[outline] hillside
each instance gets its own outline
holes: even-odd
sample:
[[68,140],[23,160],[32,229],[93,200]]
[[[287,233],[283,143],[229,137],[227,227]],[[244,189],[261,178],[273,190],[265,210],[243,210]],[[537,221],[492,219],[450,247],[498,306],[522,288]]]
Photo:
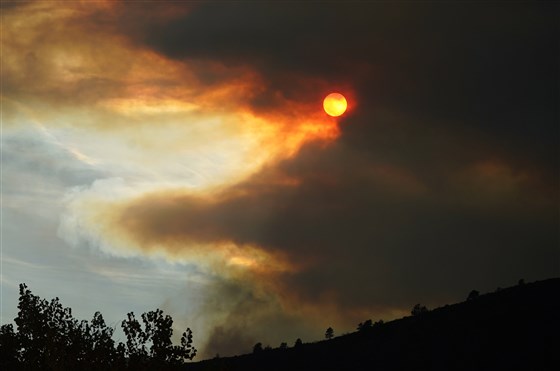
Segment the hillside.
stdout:
[[418,315],[396,320],[362,331],[311,344],[304,344],[296,348],[266,350],[258,353],[203,361],[189,364],[187,369],[194,370],[327,370],[535,370],[553,370],[559,364],[560,296],[560,277],[537,282],[524,284],[479,296],[464,302],[446,306]]

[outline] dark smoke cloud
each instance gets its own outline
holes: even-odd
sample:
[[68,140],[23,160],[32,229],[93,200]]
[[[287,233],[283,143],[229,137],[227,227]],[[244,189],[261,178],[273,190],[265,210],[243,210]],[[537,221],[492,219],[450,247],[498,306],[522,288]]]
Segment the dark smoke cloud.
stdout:
[[123,22],[122,29],[133,40],[180,61],[218,60],[226,64],[252,66],[262,75],[266,89],[254,96],[253,109],[262,110],[279,105],[278,96],[318,102],[325,89],[353,88],[356,108],[340,122],[343,136],[327,147],[308,145],[294,158],[268,168],[245,181],[210,198],[161,193],[131,203],[120,219],[131,234],[144,243],[183,240],[209,243],[223,241],[257,245],[267,250],[283,252],[306,269],[284,275],[281,281],[292,300],[313,301],[332,291],[340,307],[401,307],[417,300],[440,302],[462,295],[470,288],[504,285],[522,277],[541,278],[559,274],[558,227],[558,26],[556,19],[558,4],[548,3],[350,3],[329,3],[319,5],[315,3],[220,3],[198,4],[181,17],[143,29],[135,22]]
[[[467,163],[455,177],[449,167],[441,174],[441,162],[421,174],[388,162],[372,159],[341,144],[326,148],[311,146],[303,150],[296,159],[287,161],[270,171],[266,170],[210,199],[186,195],[151,195],[128,206],[119,221],[141,244],[148,245],[158,242],[174,247],[176,240],[209,243],[232,241],[239,245],[253,244],[273,252],[287,253],[291,260],[306,267],[303,271],[284,275],[282,285],[296,301],[314,301],[334,290],[338,304],[346,308],[376,306],[398,307],[408,304],[413,296],[436,302],[468,289],[472,285],[490,285],[520,276],[537,277],[554,275],[557,270],[557,194],[547,189],[541,180],[518,175],[505,164],[484,164],[470,168]],[[281,182],[277,179],[292,179],[295,183]]]

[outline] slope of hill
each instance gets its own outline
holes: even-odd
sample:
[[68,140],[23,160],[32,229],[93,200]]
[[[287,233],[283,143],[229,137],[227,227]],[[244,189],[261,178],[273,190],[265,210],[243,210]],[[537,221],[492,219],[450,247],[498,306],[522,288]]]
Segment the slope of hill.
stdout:
[[350,370],[554,370],[560,363],[560,277],[516,286],[476,297],[461,303],[445,306],[422,314],[393,321],[362,331],[315,343],[304,344],[296,348],[268,350],[253,354],[209,360],[188,364],[190,370]]

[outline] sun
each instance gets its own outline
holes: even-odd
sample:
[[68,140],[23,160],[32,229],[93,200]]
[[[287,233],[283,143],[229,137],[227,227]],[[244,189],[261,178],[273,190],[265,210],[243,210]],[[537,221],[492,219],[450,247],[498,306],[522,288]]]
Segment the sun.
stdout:
[[331,93],[324,99],[323,104],[324,109],[327,114],[333,117],[337,117],[341,115],[346,111],[347,107],[347,102],[345,98],[342,94],[338,93]]

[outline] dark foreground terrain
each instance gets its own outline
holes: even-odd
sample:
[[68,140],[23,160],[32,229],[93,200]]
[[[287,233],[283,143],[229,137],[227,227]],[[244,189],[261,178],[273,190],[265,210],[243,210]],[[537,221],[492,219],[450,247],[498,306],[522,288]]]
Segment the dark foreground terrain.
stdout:
[[189,370],[390,370],[557,370],[560,364],[560,277],[548,280],[525,284],[482,295],[470,295],[467,301],[368,328],[364,330],[317,343],[303,344],[295,348],[264,350],[254,354],[208,360],[186,365]]

